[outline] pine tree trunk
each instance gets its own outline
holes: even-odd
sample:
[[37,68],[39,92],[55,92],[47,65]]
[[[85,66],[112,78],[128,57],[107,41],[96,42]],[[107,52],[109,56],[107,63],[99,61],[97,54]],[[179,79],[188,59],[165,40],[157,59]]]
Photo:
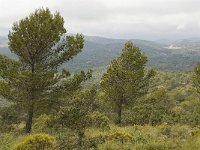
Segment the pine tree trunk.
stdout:
[[[31,96],[28,110],[27,115],[26,122],[25,131],[26,133],[30,133],[32,128],[32,122],[34,110],[34,95],[35,91],[34,84],[33,82],[32,85],[30,96]],[[31,66],[32,79],[33,81],[34,77],[35,69],[34,64]]]
[[77,143],[78,147],[78,150],[81,150],[83,145],[83,141],[84,133],[82,129],[79,129],[78,134],[78,139]]
[[117,120],[116,124],[121,124],[122,112],[122,100],[120,100],[117,112]]
[[26,133],[30,133],[31,132],[32,124],[33,114],[34,106],[32,103],[29,107],[27,115],[26,123],[25,130]]

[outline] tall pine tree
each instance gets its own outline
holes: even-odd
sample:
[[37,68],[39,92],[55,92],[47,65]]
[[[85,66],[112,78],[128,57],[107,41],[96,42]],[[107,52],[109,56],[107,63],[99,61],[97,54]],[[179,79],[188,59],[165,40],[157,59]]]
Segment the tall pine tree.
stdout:
[[70,60],[80,52],[83,47],[84,40],[82,35],[77,34],[76,36],[67,36],[64,26],[64,20],[58,12],[52,14],[48,8],[43,10],[43,8],[37,10],[29,16],[15,23],[14,24],[8,36],[9,40],[9,47],[12,52],[18,56],[18,61],[12,60],[3,56],[0,57],[0,76],[2,79],[0,82],[0,95],[11,101],[15,104],[23,108],[27,115],[25,130],[27,134],[31,132],[32,121],[34,113],[38,111],[39,104],[42,104],[42,108],[49,107],[55,104],[58,97],[56,96],[62,96],[62,94],[68,94],[79,89],[82,81],[90,77],[90,72],[87,73],[83,72],[76,74],[72,77],[67,70],[63,69],[62,73],[59,72],[61,65]]
[[122,50],[122,54],[118,58],[113,60],[108,68],[106,73],[103,76],[101,80],[101,87],[102,89],[105,93],[108,100],[108,101],[112,102],[113,105],[117,113],[117,123],[119,124],[121,123],[123,107],[127,106],[131,106],[137,99],[138,98],[145,94],[148,90],[149,84],[150,79],[153,77],[155,72],[152,70],[146,73],[145,71],[145,67],[147,62],[147,58],[141,51],[138,47],[134,46],[132,42],[128,41],[125,45],[125,46]]

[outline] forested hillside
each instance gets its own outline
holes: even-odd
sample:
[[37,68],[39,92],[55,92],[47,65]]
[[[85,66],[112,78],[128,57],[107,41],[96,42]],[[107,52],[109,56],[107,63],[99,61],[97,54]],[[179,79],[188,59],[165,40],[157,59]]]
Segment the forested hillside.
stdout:
[[[133,43],[137,46],[141,48],[144,53],[148,56],[148,66],[153,67],[160,70],[171,71],[192,71],[195,65],[198,61],[200,56],[200,44],[199,46],[200,40],[198,39],[191,39],[176,41],[169,44],[163,44],[156,42],[143,40],[133,39]],[[106,67],[111,61],[113,59],[119,55],[124,44],[128,40],[122,39],[112,39],[100,37],[88,36],[84,36],[85,38],[84,47],[81,53],[77,55],[77,56],[66,65],[70,70],[75,71],[79,71],[82,69],[88,69],[102,67]],[[2,38],[3,47],[0,47],[0,52],[8,56],[14,57],[14,54],[11,54],[8,48],[5,47],[6,43],[6,38]]]
[[0,150],[196,150],[200,149],[200,62],[200,57],[199,44],[198,39],[182,40],[168,44],[162,44],[154,42],[142,40],[133,40],[109,39],[100,37],[84,36],[82,34],[68,35],[64,25],[64,18],[57,12],[53,14],[48,8],[42,8],[36,10],[27,17],[15,23],[10,31],[8,35],[8,45],[9,49],[4,47],[7,42],[4,37],[1,42],[0,53]]

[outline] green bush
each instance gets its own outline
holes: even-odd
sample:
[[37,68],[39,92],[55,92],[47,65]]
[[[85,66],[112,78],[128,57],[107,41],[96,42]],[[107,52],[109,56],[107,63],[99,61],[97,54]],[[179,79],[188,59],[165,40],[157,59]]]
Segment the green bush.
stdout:
[[46,134],[34,134],[27,136],[24,140],[16,144],[13,149],[16,150],[48,150],[53,147],[54,143],[54,137],[51,136]]
[[36,131],[43,132],[47,129],[48,125],[48,124],[50,121],[50,117],[44,114],[40,116],[34,120],[33,125],[33,130]]
[[3,133],[12,131],[16,128],[14,127],[19,124],[21,120],[20,115],[20,110],[16,108],[17,107],[13,105],[11,106],[2,108],[0,111],[0,132]]
[[160,125],[159,124],[158,129],[159,129],[161,134],[168,136],[170,136],[171,132],[171,126],[166,123],[164,123]]
[[114,139],[112,140],[116,140],[122,143],[122,144],[128,141],[131,141],[133,139],[132,135],[127,132],[123,131],[117,131],[113,133],[112,133],[109,138]]
[[17,136],[17,137],[12,133],[7,134],[1,133],[0,134],[0,150],[10,150],[13,144],[15,143],[16,139],[21,137],[22,136]]

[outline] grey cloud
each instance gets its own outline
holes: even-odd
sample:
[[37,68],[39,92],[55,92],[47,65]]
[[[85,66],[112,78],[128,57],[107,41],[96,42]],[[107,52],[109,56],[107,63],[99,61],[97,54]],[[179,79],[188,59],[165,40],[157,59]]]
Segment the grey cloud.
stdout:
[[105,5],[95,0],[83,0],[85,1],[77,0],[69,1],[63,1],[62,3],[63,7],[60,8],[60,10],[58,5],[58,10],[68,18],[74,20],[89,21],[104,20],[109,17],[110,13],[109,14],[109,9],[105,7]]
[[200,4],[200,0],[17,0],[13,1],[9,0],[0,0],[0,35],[7,33],[13,22],[17,21],[22,18],[28,15],[36,9],[42,7],[49,7],[54,12],[59,11],[66,21],[66,26],[68,31],[74,33],[80,32],[85,34],[105,36],[115,38],[141,38],[146,39],[169,38],[179,38],[200,35],[200,12],[199,8]]

